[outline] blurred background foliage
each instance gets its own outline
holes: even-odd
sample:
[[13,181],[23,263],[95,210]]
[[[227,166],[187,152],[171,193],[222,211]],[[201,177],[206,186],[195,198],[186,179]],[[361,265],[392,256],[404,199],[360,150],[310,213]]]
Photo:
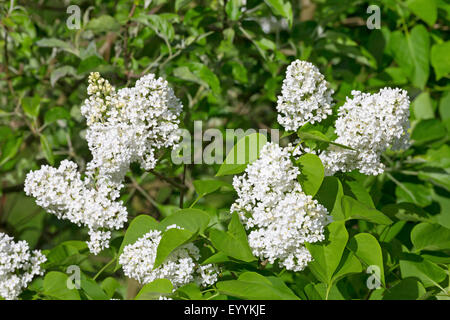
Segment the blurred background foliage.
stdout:
[[[57,164],[63,159],[72,159],[83,169],[91,157],[84,138],[86,125],[79,109],[87,95],[87,76],[92,71],[98,71],[118,88],[133,85],[137,78],[150,72],[167,79],[184,105],[182,126],[193,132],[193,121],[202,120],[204,129],[217,128],[224,132],[226,128],[278,128],[275,106],[287,65],[295,59],[307,60],[318,66],[335,91],[336,110],[354,90],[374,92],[385,86],[406,88],[411,100],[411,127],[412,147],[401,156],[385,154],[388,171],[379,177],[354,176],[372,196],[375,207],[394,218],[396,222],[395,234],[389,234],[396,242],[386,240],[384,249],[392,253],[401,246],[412,248],[410,232],[419,223],[429,223],[450,229],[450,149],[448,143],[450,124],[450,50],[449,31],[450,3],[444,0],[373,1],[307,0],[295,1],[275,0],[167,1],[163,0],[131,1],[127,0],[89,1],[36,0],[32,1],[0,1],[0,230],[29,242],[32,247],[53,250],[56,270],[78,261],[83,267],[83,272],[92,274],[107,262],[117,249],[115,245],[98,257],[88,256],[81,242],[74,241],[69,245],[61,246],[65,241],[86,239],[86,231],[44,212],[22,190],[26,173],[45,164]],[[170,160],[170,153],[165,153],[153,173],[144,173],[136,165],[128,175],[122,198],[127,204],[130,219],[139,214],[148,214],[158,219],[168,215],[179,206],[180,201],[187,206],[196,198],[193,181],[214,176],[218,165],[174,166]],[[225,220],[234,196],[232,190],[208,195],[199,201],[199,206]],[[365,24],[372,14],[367,11],[369,5],[379,5],[381,29],[369,29]],[[361,232],[382,233],[361,220],[354,226]],[[394,253],[387,266],[399,274],[398,259]],[[450,263],[447,250],[432,261]],[[68,28],[75,25],[77,8],[80,13],[79,29]],[[347,296],[359,296],[362,288],[357,288]],[[124,231],[116,232],[118,246]],[[69,256],[67,247],[77,251]],[[105,286],[113,286],[113,280],[108,280]],[[188,189],[177,187],[184,182]],[[122,297],[133,293],[122,291]]]

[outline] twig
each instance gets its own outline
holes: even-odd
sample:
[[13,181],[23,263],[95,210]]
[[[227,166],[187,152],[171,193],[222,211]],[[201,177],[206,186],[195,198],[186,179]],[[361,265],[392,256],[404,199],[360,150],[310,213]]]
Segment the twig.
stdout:
[[8,85],[9,88],[13,96],[15,96],[15,93],[9,73],[9,65],[8,46],[8,32],[5,26],[4,45],[4,66],[6,78]]
[[132,182],[132,186],[142,194],[153,206],[157,207],[157,204],[155,200],[138,184],[135,179],[130,177],[130,178]]
[[8,187],[0,188],[0,191],[5,194],[8,193],[20,192],[24,190],[24,185],[22,184],[18,185]]
[[94,281],[109,267],[112,263],[116,261],[117,257],[117,256],[115,257],[108,262],[105,266],[101,268],[97,274],[92,278]]
[[[129,62],[130,56],[129,58],[128,45],[128,30],[131,23],[131,18],[133,15],[135,11],[136,7],[136,3],[133,3],[133,5],[130,12],[128,16],[128,20],[129,19],[125,26],[124,46],[124,64],[125,70],[127,69]],[[132,72],[130,71],[125,71],[128,80],[130,79]]]
[[149,171],[160,179],[165,181],[177,188],[180,189],[187,189],[187,186],[186,186],[175,181],[174,180],[164,176],[157,172],[152,169],[152,170]]

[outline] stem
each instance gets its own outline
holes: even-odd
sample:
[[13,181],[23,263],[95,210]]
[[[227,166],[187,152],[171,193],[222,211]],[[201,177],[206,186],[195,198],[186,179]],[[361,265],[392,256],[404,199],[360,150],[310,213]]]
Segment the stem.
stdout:
[[329,285],[327,285],[326,295],[325,300],[328,300],[329,293],[331,289],[331,286]]
[[202,294],[213,291],[217,291],[216,290],[215,288],[210,288],[212,289],[208,289],[200,292],[202,293]]
[[218,296],[219,294],[219,292],[217,292],[217,293],[207,298],[206,300],[210,300]]
[[102,267],[99,271],[93,278],[94,282],[102,273],[102,272],[106,270],[112,263],[116,261],[117,257],[117,256],[115,257],[108,262],[104,267]]
[[286,268],[282,268],[284,269],[278,274],[278,278],[279,277],[282,275],[286,272]]
[[189,208],[191,208],[204,196],[198,196],[195,201],[191,204]]
[[414,171],[403,170],[401,171],[398,172],[405,175],[413,175],[417,176],[419,173]]

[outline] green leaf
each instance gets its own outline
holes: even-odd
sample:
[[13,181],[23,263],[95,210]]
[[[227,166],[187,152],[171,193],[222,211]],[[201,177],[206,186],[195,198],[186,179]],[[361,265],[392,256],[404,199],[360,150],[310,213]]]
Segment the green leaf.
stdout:
[[185,296],[191,300],[204,300],[203,296],[197,284],[191,282],[177,289],[177,293],[181,294]]
[[417,16],[427,23],[429,25],[433,27],[435,23],[437,18],[437,6],[435,0],[408,0],[407,5],[412,12]]
[[233,78],[240,83],[246,84],[248,81],[247,69],[240,63],[236,61],[231,61],[226,64],[231,65]]
[[404,182],[396,186],[395,193],[398,202],[410,202],[422,207],[424,207],[432,203],[432,198],[431,189],[421,184],[410,183],[408,182]]
[[205,65],[200,63],[192,62],[187,65],[176,68],[173,72],[175,77],[188,81],[193,82],[211,89],[214,94],[220,94],[221,89],[219,80],[215,74]]
[[305,154],[300,156],[296,162],[300,170],[300,174],[298,178],[304,192],[309,195],[314,196],[320,188],[321,185],[324,178],[324,168],[322,163],[319,157],[313,154]]
[[62,66],[64,67],[57,68],[53,70],[50,76],[50,82],[52,87],[54,87],[54,86],[59,79],[69,75],[75,76],[76,74],[76,69],[71,66]]
[[266,277],[254,272],[244,272],[239,276],[238,280],[231,280],[218,282],[216,285],[220,293],[235,297],[242,299],[255,300],[300,300],[284,283],[281,279],[272,276]]
[[202,80],[203,84],[207,86],[209,88],[216,94],[220,94],[221,91],[220,82],[218,78],[215,73],[214,73],[205,65],[201,63],[195,62],[191,62],[187,64],[187,65],[190,71],[197,77]]
[[169,205],[171,204],[166,205],[162,205],[158,203],[155,203],[156,206],[161,215],[161,218],[164,218],[171,215],[175,212],[180,210],[180,207],[177,205]]
[[[303,289],[306,295],[308,300],[324,300],[326,294],[321,295],[318,291],[313,283],[308,283]],[[325,285],[325,291],[326,289],[326,283]]]
[[191,0],[176,0],[175,3],[175,11],[177,12],[182,8],[191,2]]
[[436,149],[429,149],[423,159],[427,162],[427,166],[433,167],[437,167],[445,169],[450,169],[450,146],[449,146],[445,144]]
[[292,27],[293,19],[293,13],[292,6],[290,2],[291,1],[275,0],[264,0],[264,1],[271,9],[274,14],[279,15],[287,19],[290,27]]
[[324,134],[318,131],[313,130],[309,131],[301,131],[301,129],[300,129],[297,134],[298,134],[299,138],[305,140],[310,140],[328,143],[334,145],[338,146],[342,148],[350,150],[354,150],[353,148],[340,144],[334,142],[329,140]]
[[0,167],[2,166],[10,160],[14,158],[18,152],[23,141],[23,137],[22,136],[16,137],[18,136],[11,136],[2,147],[0,161]]
[[450,254],[447,254],[441,251],[436,251],[438,252],[431,252],[421,253],[420,256],[426,260],[430,261],[436,264],[450,264]]
[[442,95],[439,105],[439,112],[441,116],[441,119],[444,120],[450,119],[450,91],[449,91]]
[[79,51],[72,46],[71,44],[58,39],[52,38],[43,38],[36,42],[36,45],[40,47],[58,48],[73,54],[77,56],[79,56]]
[[334,221],[326,227],[327,232],[325,233],[326,237],[325,241],[321,243],[307,243],[306,246],[314,259],[308,266],[314,275],[321,281],[331,285],[333,275],[339,265],[348,239],[348,233],[345,227],[345,223],[342,221]]
[[371,208],[375,208],[372,198],[369,193],[366,189],[361,183],[356,180],[352,180],[348,179],[349,180],[343,180],[342,183],[344,191],[344,194],[353,197],[367,206]]
[[226,232],[216,229],[212,229],[209,234],[210,241],[212,242],[213,246],[222,252],[226,255],[236,259],[248,262],[256,260],[252,253],[248,245],[240,242],[234,238]]
[[120,283],[114,278],[112,277],[108,277],[104,279],[101,285],[102,290],[105,292],[108,297],[108,299],[111,299],[116,291],[120,286]]
[[405,36],[399,31],[394,32],[391,34],[389,42],[392,54],[395,60],[415,86],[423,90],[424,88],[429,76],[429,58],[430,44],[429,33],[423,25],[418,24]]
[[144,285],[137,295],[136,294],[135,300],[158,300],[160,296],[168,295],[172,293],[173,287],[172,283],[166,279],[157,279],[145,285]]
[[432,262],[425,260],[421,257],[415,254],[403,253],[400,259],[400,269],[402,277],[403,278],[413,277],[417,278],[421,281],[425,288],[435,286],[441,282],[445,279],[447,275],[445,271]]
[[258,133],[252,133],[241,138],[234,146],[227,155],[224,162],[220,167],[216,175],[217,176],[221,176],[234,174],[238,174],[243,172],[249,163],[251,163],[259,157],[259,153],[261,149],[267,142],[267,138],[265,135]]
[[228,233],[217,229],[212,229],[210,232],[210,239],[214,247],[216,248],[228,256],[232,257],[236,259],[248,262],[254,261],[256,259],[253,255],[251,250],[248,244],[247,236],[245,230],[240,221],[238,214],[234,212],[231,219],[230,223],[228,227]]
[[431,221],[429,214],[425,210],[418,206],[412,203],[406,202],[402,202],[397,204],[391,204],[387,205],[382,208],[382,212],[383,212],[390,217],[394,217],[397,219],[405,221]]
[[205,84],[202,79],[201,79],[191,72],[189,68],[186,66],[182,66],[175,68],[173,71],[173,75],[178,78],[183,80],[196,83],[200,85],[205,85]]
[[258,40],[255,40],[254,43],[261,49],[265,51],[269,50],[274,51],[276,50],[276,44],[272,41],[266,38],[262,38]]
[[356,219],[360,219],[368,221],[374,223],[387,225],[392,224],[392,220],[381,212],[373,208],[371,208],[360,202],[348,196],[344,195],[342,198],[342,206],[344,214],[347,220]]
[[158,36],[166,41],[166,44],[169,45],[167,42],[173,40],[175,33],[172,23],[167,18],[162,15],[159,15],[142,13],[131,20],[144,24],[152,29],[153,29]]
[[230,261],[229,257],[224,253],[220,251],[219,252],[209,257],[200,264],[203,265],[204,265],[212,263],[220,263],[228,261]]
[[[331,283],[335,283],[342,278],[351,274],[360,273],[362,272],[362,266],[360,262],[356,257],[354,253],[348,250],[345,250],[339,265],[336,270],[334,274]],[[329,295],[327,299],[332,299]],[[324,298],[326,298],[326,295],[324,295]]]
[[440,208],[440,213],[436,214],[434,213],[436,213],[433,209],[433,215],[431,215],[432,220],[433,223],[437,223],[445,227],[450,229],[450,198],[446,192],[442,192],[437,187],[433,193],[433,198],[434,202],[438,204]]
[[120,27],[119,21],[118,23],[117,20],[112,17],[108,15],[104,15],[97,18],[91,19],[87,24],[85,28],[88,30],[91,30],[95,32],[100,32],[119,31]]
[[230,221],[228,228],[228,233],[234,237],[236,239],[244,243],[248,243],[247,239],[247,235],[243,226],[240,221],[239,216],[236,212],[234,212]]
[[424,88],[428,79],[429,73],[429,59],[430,45],[429,34],[425,27],[419,24],[414,27],[411,31],[410,36],[406,35],[407,40],[407,44],[410,51],[411,58],[413,59],[414,67],[412,75],[412,79],[413,84],[422,89]]
[[348,243],[348,248],[367,266],[376,265],[380,270],[380,280],[383,285],[385,285],[384,271],[383,258],[382,251],[379,243],[375,237],[370,234],[366,233],[359,233],[354,236]]
[[411,241],[414,246],[414,250],[417,251],[427,250],[432,251],[445,250],[450,248],[450,229],[444,227],[438,224],[424,223],[420,223],[413,228],[411,232]]
[[158,246],[157,252],[153,268],[154,269],[158,268],[175,249],[191,240],[194,234],[190,231],[173,228],[164,232]]
[[81,288],[89,299],[92,300],[109,300],[109,298],[99,285],[94,280],[87,277],[83,274],[81,274],[80,285],[81,283]]
[[69,111],[62,107],[55,107],[50,109],[45,113],[44,118],[44,123],[49,124],[61,119],[70,120],[71,118]]
[[439,80],[443,77],[447,76],[450,72],[450,62],[448,58],[448,53],[450,50],[450,40],[445,42],[433,45],[431,49],[431,63],[435,71],[436,75],[436,79]]
[[225,187],[229,189],[233,189],[232,185],[224,181],[218,180],[194,180],[193,184],[197,193],[200,197],[204,197],[203,196],[214,192],[218,190],[223,187]]
[[63,265],[67,265],[70,258],[78,254],[80,250],[74,245],[69,242],[64,242],[51,249],[46,255],[47,258],[46,267],[59,266]]
[[77,240],[69,240],[67,241],[63,241],[65,242],[61,243],[62,245],[69,246],[75,249],[79,252],[86,250],[86,251],[88,250],[88,246],[86,242],[85,241]]
[[226,7],[226,12],[230,20],[235,21],[239,20],[240,16],[241,16],[241,12],[240,8],[241,4],[241,0],[231,0],[227,2]]
[[326,284],[322,283],[318,283],[314,285],[314,288],[317,293],[320,297],[321,299],[318,300],[346,300],[346,299],[343,295],[340,289],[335,285],[332,286],[328,293],[328,297],[327,298],[327,293],[328,289]]
[[201,210],[188,208],[189,209],[182,209],[177,211],[163,219],[160,223],[158,229],[164,232],[168,226],[175,224],[180,227],[192,233],[193,234],[198,233],[202,233],[209,223],[210,217],[207,213]]
[[386,290],[383,297],[383,300],[416,300],[420,298],[425,295],[426,291],[422,284],[414,278],[407,278],[402,280],[392,288]]
[[328,176],[324,178],[324,179],[315,197],[318,201],[320,203],[327,208],[328,211],[332,216],[335,221],[344,220],[346,218],[342,209],[341,199],[344,194],[342,185],[338,178],[332,176]]
[[13,131],[9,126],[3,125],[1,126],[0,127],[0,142],[3,142],[8,140],[9,139],[14,137]]
[[98,67],[99,66],[106,63],[103,59],[95,55],[92,55],[81,61],[78,67],[77,72],[79,74],[87,73],[88,72],[95,71]]
[[412,106],[414,111],[414,115],[416,119],[433,119],[434,117],[434,111],[432,105],[432,101],[430,96],[428,92],[423,92],[417,97],[416,97],[412,104]]
[[64,273],[55,271],[50,271],[45,275],[44,282],[44,294],[58,300],[80,300],[80,295],[76,289],[68,289],[67,284],[68,280],[69,280],[68,276]]
[[27,115],[34,119],[38,117],[39,114],[41,97],[37,95],[36,95],[31,98],[32,97],[26,97],[22,99],[22,107],[26,115]]
[[446,134],[446,130],[443,124],[439,120],[435,119],[426,119],[428,120],[423,120],[418,123],[414,128],[412,132],[411,137],[415,144],[423,143],[443,138]]
[[450,191],[450,174],[444,171],[443,173],[433,172],[429,172],[419,171],[418,176],[419,179],[432,182],[434,184],[444,188],[448,191]]
[[48,162],[52,165],[54,165],[54,158],[52,150],[45,135],[40,135],[40,139],[41,147]]

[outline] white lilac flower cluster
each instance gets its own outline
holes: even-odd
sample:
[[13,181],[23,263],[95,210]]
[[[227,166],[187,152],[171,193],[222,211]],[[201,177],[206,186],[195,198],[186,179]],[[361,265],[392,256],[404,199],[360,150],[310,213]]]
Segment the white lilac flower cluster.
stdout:
[[120,190],[123,186],[122,182],[131,162],[139,162],[144,170],[151,170],[156,164],[155,153],[158,149],[175,146],[180,137],[178,129],[178,117],[182,109],[182,105],[166,81],[161,78],[155,78],[155,74],[149,74],[138,80],[134,88],[124,88],[117,91],[96,72],[89,76],[88,97],[81,109],[82,114],[86,117],[88,126],[86,136],[93,159],[87,165],[86,178],[82,180],[75,163],[68,161],[62,161],[59,168],[44,166],[39,170],[28,173],[25,183],[25,194],[35,197],[38,205],[62,219],[66,219],[80,226],[88,226],[90,238],[88,245],[91,252],[97,254],[109,245],[112,230],[122,228],[127,219],[127,212],[122,202],[118,200]]
[[63,160],[57,169],[47,165],[42,166],[40,170],[28,173],[25,182],[25,193],[36,198],[36,203],[50,213],[54,214],[60,219],[65,219],[80,226],[87,226],[89,229],[90,240],[88,244],[90,251],[96,254],[100,252],[103,248],[107,247],[111,234],[109,230],[122,228],[127,219],[127,210],[120,201],[115,201],[119,196],[119,192],[115,185],[109,185],[109,179],[105,179],[101,176],[95,183],[88,178],[82,180],[80,174],[77,169],[77,164],[71,161]]
[[155,74],[149,74],[139,79],[134,88],[124,88],[117,91],[97,73],[92,73],[89,79],[88,92],[90,96],[82,107],[81,112],[87,118],[88,128],[86,137],[90,149],[93,155],[93,159],[88,165],[88,171],[98,170],[101,175],[111,175],[115,180],[119,180],[128,170],[130,163],[136,161],[140,163],[143,169],[148,170],[153,169],[156,164],[155,151],[162,148],[175,147],[180,137],[178,130],[179,116],[182,109],[182,104],[168,85],[167,81],[161,78],[155,78]]
[[170,280],[175,289],[191,282],[195,282],[202,286],[206,286],[214,284],[217,280],[219,271],[216,265],[210,264],[201,266],[197,264],[200,257],[199,249],[193,243],[188,243],[176,249],[167,257],[166,261],[157,268],[153,269],[159,243],[161,241],[162,235],[160,231],[154,230],[149,232],[132,244],[126,246],[119,258],[119,262],[122,266],[125,275],[136,280],[142,284],[149,283],[156,279],[164,278]]
[[338,118],[335,124],[337,137],[335,142],[352,148],[355,150],[344,149],[338,146],[332,145],[320,155],[322,161],[326,169],[326,174],[331,175],[338,171],[347,172],[357,169],[362,173],[369,175],[377,175],[383,173],[384,167],[380,160],[381,154],[389,148],[396,150],[407,148],[409,138],[407,131],[409,127],[409,99],[406,91],[399,89],[384,88],[374,94],[363,93],[359,91],[352,91],[353,98],[348,98],[345,104],[339,109]]
[[248,238],[250,246],[254,255],[263,259],[267,259],[271,264],[278,260],[278,264],[288,270],[299,271],[303,270],[312,259],[312,258],[304,243],[312,243],[324,240],[324,227],[331,222],[331,218],[326,209],[310,196],[303,192],[297,177],[300,171],[291,161],[291,153],[293,148],[283,148],[274,143],[266,143],[261,150],[259,158],[248,166],[242,176],[234,176],[233,185],[238,194],[238,198],[231,208],[231,212],[237,212],[244,225],[250,232]]
[[26,288],[35,276],[44,274],[41,265],[46,261],[46,257],[38,250],[30,251],[28,243],[25,241],[14,242],[13,238],[3,233],[0,233],[0,296],[8,300],[16,300],[24,288]]
[[296,60],[289,65],[286,73],[286,77],[283,82],[281,95],[278,98],[277,106],[278,116],[278,122],[288,131],[292,130],[295,131],[309,121],[312,125],[316,122],[320,122],[328,116],[332,114],[332,97],[333,91],[316,66],[306,61]]

